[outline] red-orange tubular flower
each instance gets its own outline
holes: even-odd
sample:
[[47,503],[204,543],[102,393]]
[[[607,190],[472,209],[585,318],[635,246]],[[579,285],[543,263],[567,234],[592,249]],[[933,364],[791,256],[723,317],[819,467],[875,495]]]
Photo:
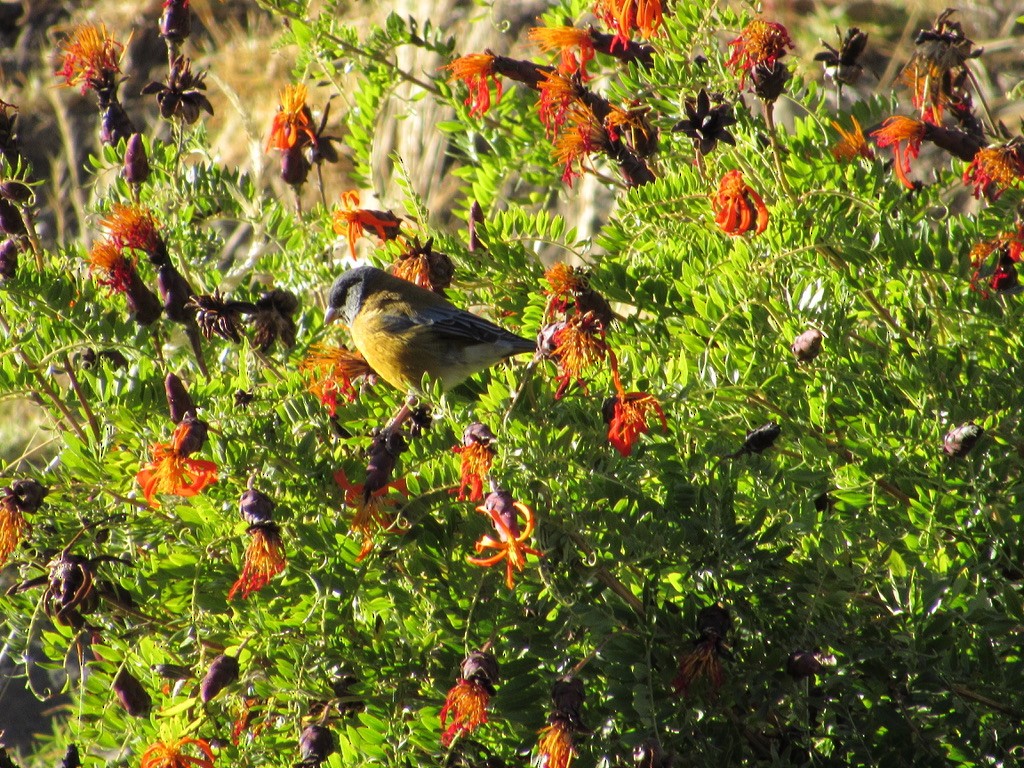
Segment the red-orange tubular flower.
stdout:
[[287,563],[279,526],[272,522],[261,522],[250,527],[248,531],[251,538],[245,553],[242,572],[228,593],[228,599],[232,600],[239,595],[244,599],[268,584],[272,578],[283,571]]
[[769,221],[769,213],[760,195],[745,183],[741,170],[734,170],[726,173],[721,180],[718,191],[712,198],[712,206],[716,215],[715,222],[724,233],[730,236],[744,235],[754,229],[754,234],[761,234],[766,228]]
[[550,139],[556,135],[569,116],[570,107],[579,97],[582,92],[579,78],[572,75],[567,75],[555,69],[544,73],[538,84],[539,93],[538,110],[540,119],[545,128],[546,134]]
[[1024,176],[1024,163],[1021,156],[1021,143],[1011,142],[1001,146],[984,148],[978,151],[964,173],[963,183],[974,187],[973,196],[979,199],[983,194],[990,202],[998,199],[1004,191],[1018,183]]
[[887,119],[879,129],[871,134],[880,148],[893,147],[895,172],[902,184],[912,190],[918,186],[906,175],[911,171],[910,159],[918,157],[922,141],[925,136],[926,124],[920,120],[904,116],[894,116]]
[[123,255],[122,248],[111,240],[104,239],[95,242],[88,255],[88,261],[91,273],[98,284],[108,287],[113,293],[124,293],[128,291],[132,281],[135,267],[132,261]]
[[576,753],[573,738],[573,727],[570,721],[561,717],[555,717],[552,724],[540,730],[537,748],[537,752],[539,759],[539,768],[569,768]]
[[[460,678],[455,686],[450,689],[440,713],[440,723],[443,730],[440,743],[447,748],[456,736],[469,734],[479,726],[487,723],[487,708],[491,694],[485,686],[476,680],[468,680]],[[450,717],[451,723],[447,724]]]
[[362,537],[361,550],[355,561],[359,562],[372,552],[376,545],[375,535],[378,528],[387,533],[405,533],[407,529],[394,512],[394,508],[399,503],[399,499],[390,494],[393,490],[404,496],[408,494],[404,478],[389,483],[367,494],[363,483],[350,483],[345,472],[342,468],[335,473],[334,479],[345,492],[345,504],[353,509],[354,513],[350,529]]
[[555,142],[555,160],[564,167],[562,180],[571,187],[573,180],[581,176],[586,167],[586,158],[595,151],[606,151],[610,146],[607,130],[598,121],[589,107],[575,104],[570,109],[567,115],[567,123]]
[[341,346],[317,345],[312,346],[304,359],[300,364],[299,370],[308,377],[307,389],[319,399],[328,409],[331,417],[336,415],[339,396],[350,402],[355,400],[357,393],[354,383],[357,379],[369,377],[375,373],[358,351],[353,352]]
[[56,76],[64,79],[64,85],[71,87],[80,87],[82,93],[91,88],[99,92],[114,87],[121,71],[119,66],[124,47],[108,34],[105,24],[82,24],[75,27],[69,36],[61,45],[62,60],[60,69],[56,72]]
[[147,208],[136,205],[114,204],[111,209],[101,221],[101,225],[108,231],[110,240],[122,249],[134,249],[144,252],[154,264],[161,264],[168,259],[166,244],[158,231],[157,224],[152,212]]
[[494,84],[496,93],[495,102],[500,101],[503,87],[494,70],[495,55],[484,53],[482,54],[468,54],[455,60],[444,68],[452,72],[449,81],[461,80],[468,86],[470,93],[464,103],[470,107],[470,115],[484,115],[491,107],[490,83]]
[[187,458],[190,454],[200,449],[205,441],[207,429],[206,423],[188,416],[178,424],[169,443],[156,443],[151,448],[152,460],[137,473],[137,480],[147,501],[156,506],[155,495],[168,494],[189,497],[197,494],[217,480],[217,467],[214,462]]
[[656,36],[663,21],[663,10],[661,0],[597,0],[594,7],[594,14],[614,32],[615,38],[613,45],[617,43],[625,47],[630,41],[632,30],[637,29],[643,37],[648,38]]
[[668,429],[667,418],[658,400],[650,394],[642,392],[622,392],[606,400],[603,409],[605,421],[609,424],[608,439],[623,457],[629,456],[640,435],[650,433],[648,421],[652,413],[657,415],[664,431]]
[[595,47],[591,31],[569,26],[558,26],[556,27],[534,27],[529,30],[527,37],[545,52],[560,52],[559,71],[566,75],[577,74],[582,79],[586,79],[586,66],[595,56]]
[[[158,741],[152,745],[143,753],[140,764],[140,768],[213,768],[215,761],[215,757],[208,742],[204,740],[184,736],[176,740],[169,742]],[[183,748],[192,745],[200,755],[199,757],[183,754]]]
[[777,22],[769,22],[759,18],[753,20],[741,31],[740,35],[728,44],[733,53],[725,65],[740,74],[740,88],[744,88],[746,76],[756,67],[762,66],[769,69],[773,68],[777,60],[786,54],[787,49],[793,49],[794,45],[785,27]]
[[316,133],[311,111],[307,104],[308,92],[305,85],[289,85],[281,92],[278,110],[274,116],[265,151],[273,149],[285,151],[297,147],[304,147],[316,142]]
[[476,421],[464,430],[462,445],[453,447],[452,451],[461,457],[460,473],[461,480],[457,500],[476,502],[484,500],[483,483],[487,477],[496,454],[494,445],[496,438],[488,427]]
[[555,361],[558,368],[557,378],[559,385],[555,394],[555,399],[561,399],[571,384],[577,383],[584,387],[584,373],[596,364],[610,357],[610,349],[605,338],[605,326],[593,312],[574,314],[566,320],[551,324],[542,329],[540,336],[539,347],[545,356]]
[[831,148],[831,153],[836,160],[843,161],[851,161],[859,157],[873,160],[875,156],[873,151],[868,143],[861,126],[855,117],[851,117],[853,129],[848,131],[835,121],[831,123],[840,135],[841,140]]
[[351,258],[356,259],[355,242],[362,236],[366,228],[373,229],[379,238],[385,241],[397,238],[401,228],[401,219],[391,212],[359,208],[359,191],[350,190],[341,194],[342,207],[332,213],[334,233],[347,237]]
[[[536,521],[533,509],[516,500],[507,491],[493,491],[487,497],[484,504],[476,509],[490,518],[498,535],[497,539],[485,534],[475,545],[476,552],[482,552],[486,549],[498,550],[496,554],[481,558],[467,557],[467,562],[477,566],[490,567],[505,559],[506,565],[506,584],[510,590],[514,588],[514,572],[524,572],[527,554],[543,558],[543,553],[527,545],[533,533]],[[519,515],[523,516],[524,526],[520,528],[518,520]]]
[[23,514],[24,510],[33,512],[38,508],[38,504],[30,503],[17,492],[17,484],[2,490],[3,495],[0,499],[0,567],[2,567],[10,555],[17,547],[25,533],[30,527]]

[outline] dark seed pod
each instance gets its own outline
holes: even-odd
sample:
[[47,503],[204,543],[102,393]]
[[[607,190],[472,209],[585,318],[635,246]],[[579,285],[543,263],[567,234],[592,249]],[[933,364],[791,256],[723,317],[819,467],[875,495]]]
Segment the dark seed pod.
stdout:
[[18,237],[26,234],[26,230],[23,218],[21,212],[17,206],[8,199],[0,197],[0,232],[11,236]]
[[129,138],[127,143],[122,170],[122,175],[129,184],[137,185],[145,182],[150,174],[150,167],[141,134],[133,133]]
[[240,513],[244,521],[251,526],[263,524],[272,522],[272,515],[275,505],[270,497],[255,489],[250,488],[243,493],[240,499]]
[[823,338],[821,332],[815,329],[809,329],[797,336],[794,340],[791,346],[791,350],[799,363],[805,363],[813,360],[820,354]]
[[479,422],[474,422],[467,427],[464,431],[463,438],[463,446],[469,446],[475,443],[481,444],[486,446],[496,442],[497,438],[489,427]]
[[70,744],[67,749],[63,758],[58,768],[81,768],[81,761],[78,748],[75,744]]
[[554,709],[553,717],[566,719],[575,727],[582,727],[582,718],[581,711],[585,694],[583,682],[579,678],[565,677],[555,681],[551,693],[551,697]]
[[196,406],[180,378],[173,373],[168,373],[165,379],[165,393],[172,422],[178,425],[188,414],[196,416]]
[[296,145],[283,151],[281,158],[281,177],[283,181],[293,187],[302,185],[307,179],[311,166],[300,145]]
[[299,741],[300,756],[304,765],[313,766],[318,766],[325,761],[336,750],[333,732],[325,726],[316,724],[310,724],[302,731]]
[[177,450],[180,455],[186,457],[200,450],[204,445],[208,435],[209,425],[204,421],[199,419],[192,413],[187,413],[182,419],[181,424],[186,426],[184,433],[178,440]]
[[481,684],[491,695],[495,693],[494,685],[498,680],[499,671],[497,662],[493,654],[485,651],[473,651],[463,660],[460,671],[461,677],[466,680],[471,680]]
[[0,198],[7,200],[16,204],[24,204],[31,200],[33,193],[30,187],[19,181],[9,180],[0,183]]
[[194,294],[192,288],[176,268],[169,264],[162,264],[158,270],[158,287],[163,306],[168,318],[175,322],[186,323],[194,318],[195,310],[190,307],[190,300]]
[[0,243],[0,282],[14,278],[17,272],[19,261],[19,254],[21,249],[17,241],[12,237]]
[[791,72],[782,61],[776,61],[772,64],[758,64],[751,71],[755,94],[765,102],[775,102],[784,90],[787,83],[791,76]]
[[821,672],[823,666],[816,653],[805,651],[795,651],[789,657],[786,664],[786,670],[788,674],[797,680],[812,678]]
[[150,713],[152,706],[152,699],[139,681],[122,667],[118,672],[114,679],[112,687],[121,705],[130,717],[144,717]]
[[364,493],[371,494],[385,487],[391,479],[398,456],[407,449],[407,442],[400,434],[387,431],[380,431],[374,436],[374,440],[370,448],[364,489]]
[[129,316],[142,326],[148,326],[159,318],[163,310],[160,300],[152,290],[144,283],[136,270],[132,267],[125,295],[128,308]]
[[14,498],[14,502],[20,512],[35,513],[41,506],[45,497],[49,492],[47,488],[34,479],[16,480],[10,487],[10,491]]
[[168,0],[164,4],[164,9],[159,22],[159,29],[161,37],[177,46],[181,45],[191,32],[192,15],[188,0]]
[[967,423],[953,429],[945,435],[943,443],[943,452],[952,457],[961,457],[970,452],[984,433],[981,427],[973,423]]
[[207,703],[226,687],[238,679],[240,670],[238,658],[225,654],[221,654],[212,661],[207,673],[200,685],[200,697],[203,702]]
[[727,609],[717,604],[703,607],[697,616],[697,626],[699,634],[705,639],[721,639],[727,635],[732,625],[732,619]]
[[772,446],[781,433],[781,428],[776,422],[770,422],[747,433],[744,444],[741,450],[742,453],[751,453],[760,454]]

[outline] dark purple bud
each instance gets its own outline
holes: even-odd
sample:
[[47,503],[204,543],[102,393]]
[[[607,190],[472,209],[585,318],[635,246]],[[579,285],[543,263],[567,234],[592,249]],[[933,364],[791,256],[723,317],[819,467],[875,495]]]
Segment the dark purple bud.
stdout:
[[168,373],[165,379],[165,393],[172,422],[178,424],[189,414],[196,415],[196,406],[180,378],[173,373]]
[[23,512],[34,513],[39,509],[44,499],[49,492],[47,488],[34,479],[16,480],[9,489],[14,498],[14,502],[19,511]]
[[943,443],[943,452],[952,457],[961,457],[970,452],[984,433],[981,427],[973,423],[967,423],[952,430],[945,435]]
[[325,726],[316,724],[310,724],[302,731],[299,741],[300,756],[303,763],[309,765],[317,766],[324,762],[336,750],[334,736],[331,730]]
[[192,413],[186,413],[181,422],[185,427],[175,447],[179,455],[186,457],[201,450],[207,439],[209,426],[205,421],[200,420]]
[[190,300],[194,294],[192,289],[186,280],[175,267],[169,264],[162,264],[158,270],[158,287],[165,311],[168,318],[175,322],[185,323],[193,319],[195,314],[194,308],[190,308]]
[[238,658],[225,654],[221,654],[212,661],[207,673],[200,685],[200,697],[203,702],[207,703],[226,687],[238,679],[240,670]]
[[128,286],[125,292],[129,314],[140,325],[147,326],[153,323],[160,317],[162,310],[161,302],[154,292],[143,283],[137,271],[133,267],[131,271]]
[[468,248],[470,252],[480,250],[483,246],[480,238],[478,229],[480,225],[484,223],[484,217],[482,209],[478,201],[474,200],[471,205],[468,226],[469,239]]
[[744,444],[741,449],[740,453],[751,453],[760,454],[772,446],[781,433],[781,428],[776,422],[770,422],[747,433]]
[[288,184],[294,187],[302,185],[306,181],[311,166],[298,143],[294,146],[283,151],[281,158],[281,178]]
[[0,183],[0,197],[11,202],[18,204],[24,204],[31,200],[33,193],[30,187],[19,181],[9,180]]
[[584,687],[581,679],[570,677],[565,677],[556,681],[552,687],[551,696],[554,709],[554,716],[566,719],[574,726],[580,726],[582,721],[581,710],[584,700]]
[[414,409],[410,416],[410,424],[409,431],[410,437],[417,438],[428,430],[433,424],[432,413],[429,407],[423,406]]
[[11,279],[16,276],[19,260],[20,246],[14,238],[9,238],[0,243],[0,281]]
[[[520,532],[518,521],[518,513],[515,507],[515,500],[510,492],[499,489],[494,489],[484,498],[483,507],[488,513],[497,517],[513,536],[518,536]],[[500,533],[505,534],[498,529]]]
[[272,515],[275,505],[270,497],[255,489],[247,489],[240,498],[240,513],[242,517],[250,526],[264,524],[272,522]]
[[8,199],[0,197],[0,232],[12,236],[18,237],[26,234],[26,230],[23,218],[21,212],[17,206]]
[[122,667],[118,672],[113,681],[113,689],[120,703],[130,717],[144,717],[149,714],[152,707],[152,699],[139,681]]
[[479,422],[474,422],[465,429],[463,436],[463,445],[466,446],[476,443],[487,445],[497,442],[497,439],[489,427]]
[[795,679],[800,680],[813,677],[820,673],[823,666],[816,653],[805,651],[796,651],[789,656],[787,661],[786,668],[787,673]]
[[383,488],[390,482],[397,459],[408,447],[405,439],[399,433],[388,430],[382,430],[375,435],[369,451],[369,457],[364,488],[364,494],[369,495]]
[[70,744],[67,748],[64,756],[58,768],[81,768],[82,765],[78,748],[75,744]]
[[799,363],[804,363],[812,361],[819,355],[822,346],[823,336],[820,331],[814,329],[810,329],[805,331],[795,338],[791,346],[791,350]]
[[702,608],[697,617],[697,626],[699,634],[705,639],[722,639],[727,635],[732,625],[732,620],[728,611],[723,606],[715,604]]
[[494,685],[498,679],[499,670],[497,662],[493,654],[485,651],[473,651],[466,657],[462,663],[460,672],[463,679],[475,681],[480,684],[491,694],[495,694]]
[[115,146],[122,140],[127,140],[134,131],[134,127],[122,105],[118,101],[113,101],[103,109],[101,117],[100,139],[103,144]]
[[129,184],[136,185],[144,183],[150,175],[150,167],[141,134],[133,133],[128,140],[125,152],[122,175]]
[[160,19],[159,26],[160,35],[168,41],[176,45],[180,45],[190,35],[192,16],[189,6],[189,0],[167,0],[164,4],[164,9]]

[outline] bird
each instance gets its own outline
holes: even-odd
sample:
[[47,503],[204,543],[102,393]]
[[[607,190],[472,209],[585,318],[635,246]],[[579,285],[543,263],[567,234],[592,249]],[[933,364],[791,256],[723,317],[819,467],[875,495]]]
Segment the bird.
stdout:
[[353,343],[379,377],[403,392],[418,392],[425,374],[447,391],[475,373],[485,369],[508,357],[537,350],[535,342],[510,332],[480,317],[455,306],[442,296],[372,266],[360,266],[348,270],[338,277],[329,292],[324,324],[339,320],[348,325]]

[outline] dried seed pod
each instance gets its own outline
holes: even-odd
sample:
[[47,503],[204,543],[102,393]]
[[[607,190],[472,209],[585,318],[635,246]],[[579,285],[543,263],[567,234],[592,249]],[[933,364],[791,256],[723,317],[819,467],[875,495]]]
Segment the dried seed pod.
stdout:
[[152,706],[152,699],[140,682],[123,667],[118,672],[114,679],[112,687],[120,703],[130,717],[144,717],[150,713]]
[[244,521],[251,526],[264,524],[272,522],[272,515],[275,505],[270,497],[255,489],[250,488],[243,493],[240,499],[240,513]]
[[336,749],[333,732],[327,727],[319,724],[310,724],[304,728],[300,736],[299,743],[300,756],[304,766],[318,766],[325,761]]
[[196,416],[196,406],[179,377],[173,373],[168,373],[165,379],[165,393],[172,422],[178,424],[188,415]]
[[770,103],[776,101],[785,89],[786,84],[791,77],[791,73],[785,64],[781,61],[776,61],[771,64],[763,63],[757,64],[751,71],[754,93],[764,101]]
[[10,487],[10,491],[14,499],[14,503],[21,512],[35,513],[39,508],[48,492],[47,488],[34,479],[16,480]]
[[205,704],[214,698],[219,692],[238,679],[240,670],[238,658],[225,654],[221,654],[213,659],[206,675],[200,685],[200,698]]
[[943,452],[952,457],[961,457],[970,452],[984,433],[981,427],[972,422],[956,427],[945,435],[943,443]]
[[823,338],[821,332],[815,329],[808,329],[796,337],[791,345],[791,350],[799,363],[805,363],[813,360],[820,354]]
[[469,446],[475,443],[481,444],[486,446],[497,442],[497,438],[489,427],[479,422],[474,422],[467,427],[464,431],[463,438],[463,446]]
[[297,142],[296,145],[283,151],[281,157],[281,177],[284,182],[294,187],[302,185],[307,179],[311,166],[303,151],[303,147]]
[[369,495],[385,487],[391,480],[395,465],[400,454],[408,448],[407,443],[403,436],[397,433],[386,430],[382,430],[375,435],[369,451],[369,457],[364,488],[364,493]]
[[126,147],[122,169],[122,176],[129,184],[136,185],[144,183],[150,175],[150,167],[141,134],[135,132],[129,137]]
[[78,748],[75,744],[70,744],[67,749],[63,758],[58,768],[81,768],[81,761]]
[[816,653],[807,651],[801,651],[799,650],[792,653],[789,657],[786,664],[786,670],[788,674],[797,680],[812,678],[821,672],[823,666]]

